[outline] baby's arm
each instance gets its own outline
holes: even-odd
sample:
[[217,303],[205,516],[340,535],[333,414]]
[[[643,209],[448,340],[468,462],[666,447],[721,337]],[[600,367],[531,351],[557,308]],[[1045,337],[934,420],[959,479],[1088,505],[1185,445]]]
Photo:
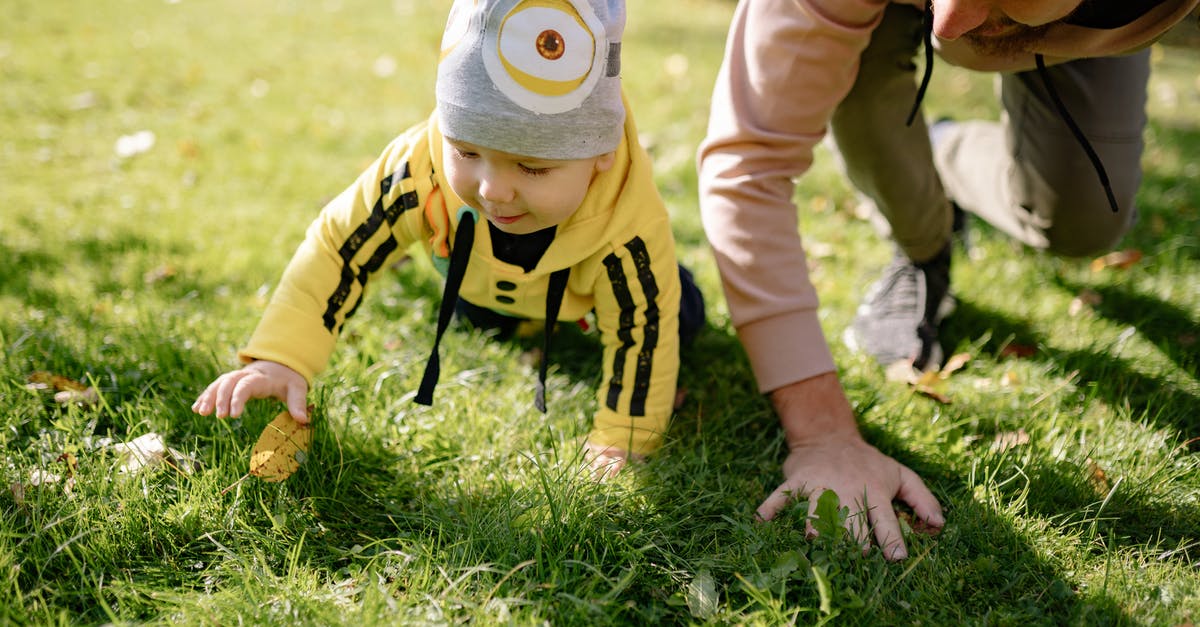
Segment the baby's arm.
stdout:
[[248,400],[258,398],[274,398],[286,403],[288,411],[298,423],[307,424],[309,420],[306,407],[307,381],[296,371],[282,364],[270,361],[261,360],[252,362],[237,370],[226,372],[210,383],[193,404],[192,408],[195,413],[206,416],[214,413],[219,418],[240,416]]
[[640,234],[606,256],[594,290],[597,322],[604,348],[601,383],[597,392],[598,410],[584,451],[597,475],[610,475],[624,466],[629,459],[638,459],[658,448],[665,434],[673,410],[678,370],[680,284],[678,266],[666,218],[649,224]]

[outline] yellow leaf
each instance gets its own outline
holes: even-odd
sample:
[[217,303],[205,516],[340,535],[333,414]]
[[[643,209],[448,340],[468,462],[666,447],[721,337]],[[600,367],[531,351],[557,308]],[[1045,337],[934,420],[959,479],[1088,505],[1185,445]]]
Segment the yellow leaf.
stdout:
[[253,448],[250,463],[250,473],[268,482],[276,482],[284,480],[296,471],[303,460],[311,441],[311,428],[295,421],[288,411],[283,411],[272,422],[267,425]]
[[971,360],[972,356],[968,353],[957,353],[949,358],[938,375],[943,379],[947,378],[956,371],[961,369]]

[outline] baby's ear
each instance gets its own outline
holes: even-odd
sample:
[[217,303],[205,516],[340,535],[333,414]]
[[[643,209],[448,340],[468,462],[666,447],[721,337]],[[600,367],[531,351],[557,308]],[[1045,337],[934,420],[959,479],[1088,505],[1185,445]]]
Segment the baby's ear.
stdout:
[[608,171],[615,164],[615,151],[602,154],[596,158],[595,167],[596,172],[600,173]]

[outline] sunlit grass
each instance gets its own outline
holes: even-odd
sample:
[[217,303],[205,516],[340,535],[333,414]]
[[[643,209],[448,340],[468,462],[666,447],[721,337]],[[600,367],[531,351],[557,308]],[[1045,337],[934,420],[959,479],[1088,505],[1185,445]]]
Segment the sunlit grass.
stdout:
[[[945,325],[947,348],[972,359],[942,385],[945,405],[887,380],[877,366],[831,342],[847,391],[872,442],[918,471],[946,506],[948,523],[940,537],[910,537],[911,560],[893,565],[833,538],[806,540],[799,506],[771,525],[753,522],[754,508],[777,483],[784,444],[768,404],[757,392],[731,327],[696,209],[695,153],[733,4],[715,0],[630,4],[623,81],[675,225],[681,260],[694,269],[708,300],[710,327],[684,357],[681,385],[689,390],[661,453],[609,483],[597,485],[580,472],[578,446],[595,403],[596,340],[568,329],[556,343],[546,415],[531,406],[536,369],[521,359],[525,347],[456,331],[443,341],[443,377],[432,409],[411,403],[432,339],[438,277],[420,260],[392,270],[361,308],[312,394],[317,424],[307,463],[282,484],[246,478],[251,447],[279,406],[261,402],[232,422],[194,417],[189,403],[213,376],[230,366],[309,221],[399,131],[428,114],[445,3],[331,1],[42,3],[14,0],[0,22],[0,446],[0,624],[393,624],[402,623],[699,624],[1187,624],[1200,616],[1200,475],[1194,438],[1199,437],[1200,219],[1200,53],[1181,47],[1156,48],[1139,224],[1121,245],[1144,255],[1124,271],[1030,253],[976,224],[975,254],[955,256],[954,279],[960,309]],[[823,149],[797,195],[828,337],[839,338],[859,299],[891,251],[853,211],[856,199]],[[928,103],[929,116],[995,116],[991,80],[938,65]],[[165,467],[125,474],[111,445],[153,432],[198,464],[190,475]],[[95,386],[95,406],[62,405],[26,384],[40,370]],[[119,138],[151,130],[154,146],[130,157],[116,153]]]

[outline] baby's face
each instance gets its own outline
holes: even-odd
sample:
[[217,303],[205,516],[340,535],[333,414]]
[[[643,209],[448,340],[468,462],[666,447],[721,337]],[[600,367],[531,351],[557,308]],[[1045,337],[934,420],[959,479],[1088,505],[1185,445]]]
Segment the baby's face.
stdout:
[[529,157],[493,150],[462,141],[444,138],[443,159],[446,176],[453,191],[466,203],[477,210],[500,230],[513,234],[526,234],[563,223],[579,208],[595,175],[612,168],[614,153],[584,159],[552,160]]

